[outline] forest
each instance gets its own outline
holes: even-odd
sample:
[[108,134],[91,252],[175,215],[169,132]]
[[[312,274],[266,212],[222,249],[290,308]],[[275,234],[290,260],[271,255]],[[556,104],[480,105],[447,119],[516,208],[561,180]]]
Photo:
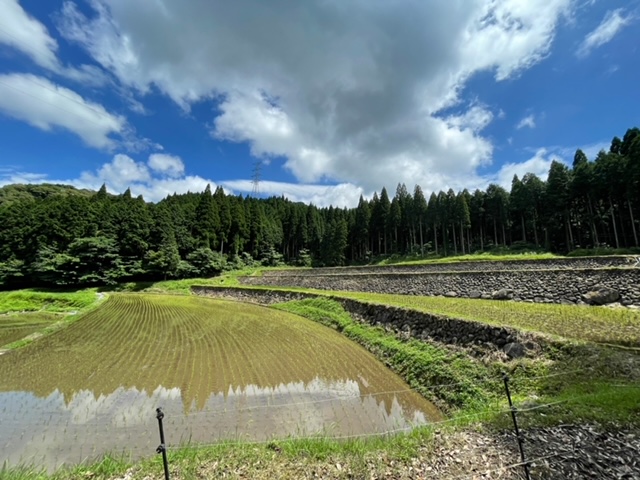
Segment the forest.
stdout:
[[493,183],[486,190],[433,192],[427,196],[417,184],[411,192],[404,184],[398,185],[392,197],[385,187],[368,201],[361,197],[357,208],[323,208],[290,201],[284,197],[258,198],[229,195],[220,187],[202,192],[170,195],[158,203],[147,203],[141,196],[133,198],[129,189],[120,195],[111,195],[104,186],[96,192],[55,185],[12,185],[0,188],[0,284],[5,288],[60,285],[100,285],[151,279],[211,276],[225,270],[260,265],[330,266],[368,263],[392,255],[429,255],[442,256],[489,251],[493,249],[540,250],[564,253],[587,248],[637,248],[640,213],[640,128],[631,128],[620,138],[614,137],[608,151],[602,150],[591,160],[578,148],[571,167],[553,160],[545,182],[533,173],[514,177],[509,191]]

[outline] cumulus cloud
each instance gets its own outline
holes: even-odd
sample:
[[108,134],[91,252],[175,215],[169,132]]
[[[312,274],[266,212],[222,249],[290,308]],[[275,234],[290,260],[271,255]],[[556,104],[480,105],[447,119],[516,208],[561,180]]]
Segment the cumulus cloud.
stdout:
[[576,53],[580,57],[585,57],[589,55],[593,49],[597,48],[611,41],[624,27],[629,25],[633,20],[632,15],[623,15],[623,9],[619,9],[608,11],[602,21],[594,30],[587,34]]
[[216,183],[198,176],[184,175],[184,165],[180,157],[162,154],[152,154],[146,162],[138,161],[124,154],[116,154],[113,159],[94,172],[86,171],[82,173],[78,179],[67,180],[66,182],[79,187],[96,190],[104,183],[110,192],[121,193],[129,187],[134,196],[141,195],[148,201],[156,202],[174,193],[198,192],[204,190],[207,184],[211,184],[215,189]]
[[532,129],[536,127],[534,115],[532,114],[531,114],[521,119],[520,122],[516,125],[516,129],[521,129],[527,127]]
[[501,185],[509,191],[511,187],[512,180],[514,175],[518,175],[520,179],[527,173],[532,173],[544,180],[547,178],[549,169],[553,160],[559,158],[546,148],[538,148],[532,157],[523,162],[517,163],[507,163],[503,164],[497,173],[491,178],[492,182]]
[[305,1],[292,8],[288,1],[245,0],[236,2],[187,0],[166,0],[160,3],[123,0],[93,0],[94,14],[87,16],[68,0],[59,15],[58,27],[63,37],[83,47],[101,66],[115,75],[124,86],[142,94],[157,88],[187,111],[194,102],[209,100],[215,101],[211,133],[218,139],[249,144],[254,155],[262,158],[285,157],[285,166],[304,184],[326,180],[355,185],[369,191],[400,182],[419,183],[426,189],[455,185],[461,177],[474,177],[477,167],[491,163],[493,145],[481,132],[495,115],[488,107],[471,104],[454,116],[441,114],[444,108],[460,105],[460,94],[468,78],[478,71],[492,70],[497,81],[509,78],[543,59],[549,52],[559,21],[571,11],[573,0],[440,0],[432,2],[405,1],[402,5],[377,1],[363,2]]
[[148,166],[155,172],[166,175],[170,177],[178,177],[184,174],[185,167],[180,157],[167,154],[159,154],[158,153],[150,155],[148,162]]
[[53,83],[45,78],[29,74],[0,74],[0,111],[6,115],[28,123],[42,130],[49,131],[56,128],[61,128],[76,134],[89,146],[104,149],[113,148],[116,143],[113,138],[113,134],[129,136],[130,130],[124,117],[110,113],[102,106],[87,100],[74,91]]

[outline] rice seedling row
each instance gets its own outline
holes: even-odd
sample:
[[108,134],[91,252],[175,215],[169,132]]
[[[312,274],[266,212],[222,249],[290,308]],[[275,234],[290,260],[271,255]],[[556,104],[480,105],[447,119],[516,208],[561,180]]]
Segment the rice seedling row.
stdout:
[[[191,297],[114,294],[102,305],[66,328],[0,358],[0,415],[14,419],[0,433],[0,445],[11,445],[0,454],[0,462],[45,456],[49,466],[108,451],[140,451],[158,440],[153,409],[162,404],[167,414],[167,435],[172,445],[184,441],[209,442],[221,439],[265,440],[274,437],[333,433],[340,435],[384,431],[389,425],[423,423],[426,415],[437,415],[431,405],[417,396],[370,395],[378,392],[407,390],[407,385],[363,349],[331,329],[286,312],[251,305]],[[50,445],[44,454],[36,445]]]

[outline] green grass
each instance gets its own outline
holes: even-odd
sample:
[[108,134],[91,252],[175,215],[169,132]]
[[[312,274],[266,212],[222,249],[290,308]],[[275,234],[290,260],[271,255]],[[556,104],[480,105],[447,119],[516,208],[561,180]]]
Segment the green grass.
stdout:
[[90,309],[99,305],[99,296],[95,289],[86,289],[74,292],[58,291],[21,290],[9,292],[0,292],[0,346],[4,350],[14,350],[25,346],[31,343],[39,337],[47,335],[74,322]]
[[375,265],[411,265],[434,264],[441,264],[463,262],[490,261],[494,262],[507,261],[541,260],[559,258],[563,257],[547,252],[543,253],[537,252],[511,253],[505,253],[501,251],[493,253],[489,252],[441,257],[427,256],[392,256],[375,263]]
[[598,256],[630,255],[636,255],[640,254],[640,248],[621,248],[617,249],[613,248],[599,247],[601,248],[577,249],[572,251],[567,254],[568,257],[575,257]]
[[[433,429],[424,426],[404,435],[359,439],[337,440],[322,437],[307,439],[288,439],[254,444],[245,442],[221,442],[215,445],[201,446],[194,445],[176,449],[169,449],[168,458],[172,478],[192,479],[201,478],[248,478],[263,480],[275,478],[308,478],[304,472],[314,470],[318,473],[329,470],[337,472],[337,462],[351,469],[352,475],[345,474],[344,478],[364,478],[372,464],[384,471],[387,462],[408,462],[424,448],[433,436]],[[106,456],[100,461],[92,464],[63,468],[52,474],[33,468],[0,469],[0,480],[72,480],[129,478],[164,479],[161,457],[155,456],[135,463],[118,456]]]
[[301,267],[283,266],[281,267],[248,267],[243,269],[226,272],[220,276],[205,278],[194,278],[174,280],[168,280],[152,282],[135,282],[123,283],[109,289],[107,291],[124,292],[162,293],[167,294],[189,294],[191,287],[195,285],[201,286],[241,286],[238,277],[247,276],[261,276],[264,271],[282,270],[301,269]]
[[73,292],[59,291],[43,291],[31,289],[6,292],[0,292],[0,313],[15,312],[26,312],[43,311],[55,313],[65,313],[82,310],[92,305],[96,300],[96,289],[86,289]]

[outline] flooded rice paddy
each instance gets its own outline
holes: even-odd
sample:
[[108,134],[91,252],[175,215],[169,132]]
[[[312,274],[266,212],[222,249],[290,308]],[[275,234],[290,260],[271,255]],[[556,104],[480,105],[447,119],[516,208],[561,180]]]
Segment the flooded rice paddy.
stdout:
[[335,331],[292,314],[253,305],[199,298],[152,295],[114,295],[105,304],[70,326],[18,350],[0,356],[0,463],[34,465],[52,470],[60,466],[89,461],[107,453],[121,453],[132,458],[152,455],[159,442],[155,408],[162,406],[165,412],[165,432],[169,446],[187,443],[212,443],[222,440],[266,441],[279,438],[319,436],[350,437],[404,430],[439,418],[438,410],[360,346]]

